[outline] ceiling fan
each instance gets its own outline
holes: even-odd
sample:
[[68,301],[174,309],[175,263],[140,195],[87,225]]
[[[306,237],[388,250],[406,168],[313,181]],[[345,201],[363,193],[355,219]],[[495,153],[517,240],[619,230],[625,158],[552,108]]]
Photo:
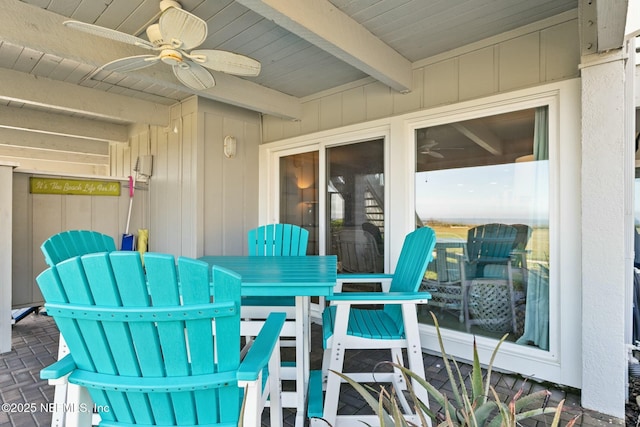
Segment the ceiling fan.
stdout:
[[435,139],[429,139],[419,147],[418,152],[421,154],[426,154],[432,157],[441,159],[445,157],[443,154],[439,153],[439,151],[446,150],[461,150],[464,148],[456,147],[437,147],[438,143]]
[[178,2],[173,0],[160,0],[160,15],[158,23],[150,25],[146,30],[149,41],[123,32],[78,21],[69,20],[63,23],[66,27],[113,40],[137,46],[157,52],[154,54],[138,55],[115,60],[102,66],[99,70],[125,72],[145,68],[160,62],[170,65],[177,79],[186,86],[196,90],[204,90],[215,86],[215,81],[208,69],[241,76],[257,76],[260,72],[261,66],[259,62],[249,57],[227,51],[206,49],[192,50],[204,42],[207,36],[207,25],[204,20],[184,10]]

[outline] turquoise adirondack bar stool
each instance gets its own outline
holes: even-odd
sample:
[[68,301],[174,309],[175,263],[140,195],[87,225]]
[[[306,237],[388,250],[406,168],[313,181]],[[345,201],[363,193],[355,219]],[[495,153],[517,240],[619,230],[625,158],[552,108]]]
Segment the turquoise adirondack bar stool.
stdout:
[[[268,224],[250,230],[247,235],[248,251],[248,256],[306,256],[309,233],[308,230],[292,224]],[[295,302],[293,297],[245,297],[243,300],[243,307],[252,307],[246,311],[255,317],[259,313],[268,313],[273,310],[273,307],[278,307],[286,311],[289,317],[293,316],[293,310]]]
[[[250,230],[247,235],[248,252],[249,256],[306,256],[309,234],[308,230],[294,224],[267,224]],[[293,321],[295,317],[295,297],[242,297],[242,314],[244,319],[252,320],[243,324],[243,336],[245,331],[249,332],[247,336],[247,342],[251,342],[251,336],[262,319],[266,318],[270,313],[276,311],[285,312],[289,321],[283,329],[281,347],[295,347],[295,329]],[[281,376],[283,380],[295,380],[295,361],[283,361]]]
[[[113,237],[93,230],[68,230],[53,235],[43,242],[41,248],[46,264],[51,267],[63,261],[76,256],[100,252],[111,252],[117,250]],[[66,426],[65,419],[67,413],[64,409],[67,401],[78,400],[78,394],[86,394],[86,390],[68,384],[65,377],[51,382],[55,386],[52,416],[52,425],[59,426]],[[58,356],[60,360],[69,353],[65,340],[60,335]],[[94,418],[93,424],[97,424],[99,420],[98,416]]]
[[[355,425],[363,421],[373,425],[378,423],[376,416],[348,415],[338,415],[339,398],[342,379],[330,371],[343,372],[345,351],[363,349],[390,349],[390,362],[404,361],[402,353],[405,349],[409,369],[413,370],[419,377],[424,378],[424,370],[416,306],[428,302],[430,294],[418,291],[428,265],[432,258],[436,239],[434,231],[427,226],[409,233],[405,238],[394,274],[349,275],[347,281],[351,281],[357,276],[369,282],[391,280],[389,290],[381,292],[342,292],[326,298],[331,304],[323,312],[323,336],[325,346],[322,371],[313,371],[310,380],[309,404],[308,413],[313,425]],[[391,372],[380,372],[344,373],[359,383],[381,382],[393,384],[397,391],[407,419],[420,425],[419,417],[402,397],[401,390],[406,389],[401,373],[397,371]],[[418,386],[416,390],[417,397],[428,405],[428,397],[425,390]],[[361,309],[357,305],[384,304],[382,309]]]
[[288,224],[268,224],[253,229],[248,232],[248,254],[251,256],[305,256],[307,252],[307,247],[309,234],[308,230],[302,228],[296,225]]
[[[285,318],[284,313],[274,313],[266,321],[253,346],[241,361],[240,351],[240,300],[241,278],[236,273],[189,258],[174,259],[171,255],[146,253],[144,269],[138,252],[126,251],[90,254],[71,258],[48,269],[37,277],[49,313],[55,320],[70,349],[69,355],[40,372],[43,379],[53,379],[68,375],[68,381],[90,391],[91,399],[67,402],[66,409],[74,419],[68,421],[83,425],[82,416],[94,409],[99,413],[102,426],[119,427],[140,425],[191,426],[236,426],[241,416],[245,426],[260,426],[263,403],[270,399],[271,425],[282,425],[282,414],[279,405],[279,334]],[[268,378],[263,381],[263,372],[268,372]]]

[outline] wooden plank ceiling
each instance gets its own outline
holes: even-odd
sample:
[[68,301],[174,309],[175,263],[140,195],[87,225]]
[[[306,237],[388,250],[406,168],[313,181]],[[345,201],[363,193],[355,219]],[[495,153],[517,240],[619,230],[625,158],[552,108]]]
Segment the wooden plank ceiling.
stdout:
[[[258,77],[238,77],[215,72],[216,87],[202,91],[190,90],[177,80],[167,65],[160,63],[144,69],[125,73],[97,71],[101,65],[119,58],[150,53],[144,49],[67,28],[61,22],[70,19],[98,25],[143,38],[147,27],[158,20],[159,0],[0,0],[0,80],[14,83],[0,87],[0,106],[7,108],[35,108],[120,124],[133,122],[159,124],[167,120],[158,111],[193,94],[265,113],[294,119],[300,117],[300,101],[305,97],[371,76],[399,92],[411,91],[412,64],[426,58],[578,7],[578,0],[195,0],[181,0],[181,7],[208,22],[208,37],[198,48],[228,50],[259,60],[263,69]],[[139,103],[136,109],[120,107],[132,99]]]

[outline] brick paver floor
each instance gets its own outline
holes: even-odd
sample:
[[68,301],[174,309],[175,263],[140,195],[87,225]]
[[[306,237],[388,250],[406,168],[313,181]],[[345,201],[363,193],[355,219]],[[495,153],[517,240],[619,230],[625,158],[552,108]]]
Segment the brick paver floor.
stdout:
[[[12,410],[0,412],[0,427],[21,427],[48,426],[51,422],[51,415],[46,409],[46,404],[53,401],[54,387],[39,379],[39,370],[57,359],[58,331],[53,319],[47,316],[33,314],[24,318],[13,327],[11,352],[0,355],[0,403],[9,405]],[[565,399],[565,408],[562,425],[577,415],[577,426],[597,426],[624,425],[624,421],[581,408],[578,390],[556,387],[551,389],[552,395],[549,405],[556,405],[561,399]],[[491,380],[501,397],[508,400],[522,387],[528,392],[550,386],[506,374],[494,373]],[[434,355],[424,354],[424,360],[427,380],[444,390],[450,389],[447,374],[441,359]],[[340,413],[351,414],[367,414],[371,412],[365,403],[355,391],[346,389],[341,394]],[[364,365],[373,366],[377,361],[384,360],[383,356],[374,350],[373,351],[348,352],[345,361],[346,370],[353,370]],[[320,328],[314,325],[312,339],[314,346],[311,360],[312,370],[320,367],[322,353],[321,348],[316,348],[321,341]],[[545,420],[525,420],[524,426],[547,426],[549,419]],[[293,426],[295,413],[285,409],[285,426]],[[462,370],[470,371],[469,365],[462,365]],[[264,425],[268,427],[268,417],[264,416]]]

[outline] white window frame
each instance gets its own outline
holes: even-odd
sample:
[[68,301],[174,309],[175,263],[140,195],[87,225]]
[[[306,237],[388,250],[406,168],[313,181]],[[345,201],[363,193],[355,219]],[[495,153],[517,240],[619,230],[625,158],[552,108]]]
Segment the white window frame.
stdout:
[[[261,222],[278,218],[278,160],[280,156],[319,149],[321,165],[325,162],[324,147],[384,137],[385,141],[385,242],[385,265],[393,271],[405,235],[415,228],[415,128],[462,121],[482,116],[493,115],[545,105],[549,106],[549,154],[550,300],[550,318],[549,351],[508,342],[503,344],[495,362],[495,367],[554,382],[580,388],[582,371],[581,356],[581,282],[580,123],[580,79],[572,79],[445,106],[438,107],[265,144],[260,147],[260,176],[269,178],[260,184],[260,202]],[[448,354],[460,360],[471,360],[473,336],[462,332],[442,329],[444,344]],[[422,347],[427,351],[439,352],[434,326],[421,325]],[[476,336],[481,363],[487,363],[498,340]],[[326,194],[322,190],[319,199],[320,219],[320,237],[325,235]],[[324,168],[320,167],[320,182],[326,182]],[[399,206],[407,206],[404,211],[390,210]],[[324,253],[323,238],[319,250]]]

